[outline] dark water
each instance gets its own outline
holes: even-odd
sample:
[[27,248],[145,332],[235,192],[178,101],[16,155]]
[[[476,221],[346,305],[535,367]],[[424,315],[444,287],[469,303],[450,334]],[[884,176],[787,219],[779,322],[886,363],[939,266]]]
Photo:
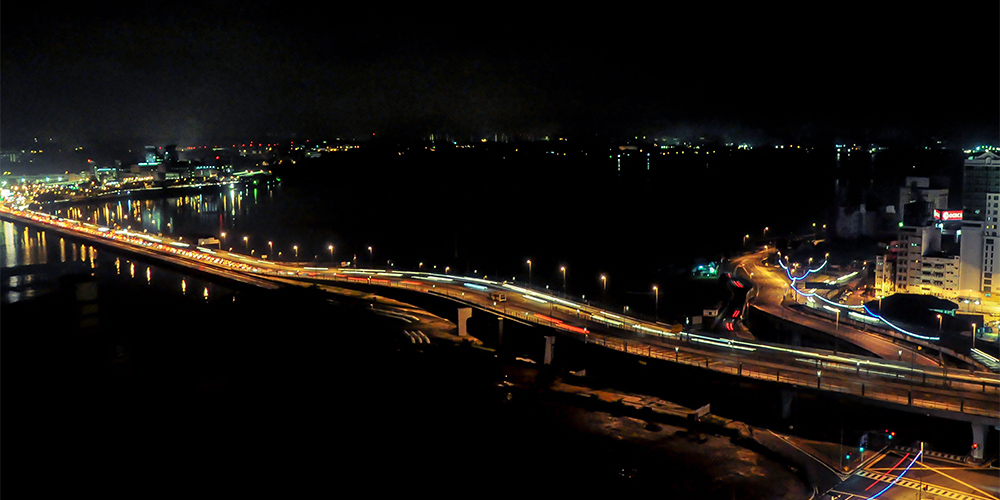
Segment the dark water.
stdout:
[[[608,154],[571,152],[564,156],[505,151],[501,153],[428,153],[343,155],[275,168],[280,183],[248,183],[221,189],[207,189],[176,198],[141,200],[134,199],[52,208],[62,214],[166,234],[186,236],[209,235],[223,238],[225,247],[279,259],[323,263],[351,261],[357,264],[428,269],[525,282],[573,295],[652,315],[657,304],[668,311],[672,302],[690,296],[686,293],[671,294],[671,283],[686,275],[697,261],[717,261],[762,237],[800,232],[819,220],[835,191],[833,161],[815,153],[757,152],[677,157],[634,155],[620,159]],[[809,198],[789,197],[787,183],[779,181],[789,175],[809,186]],[[662,291],[658,302],[652,290],[654,283]]]

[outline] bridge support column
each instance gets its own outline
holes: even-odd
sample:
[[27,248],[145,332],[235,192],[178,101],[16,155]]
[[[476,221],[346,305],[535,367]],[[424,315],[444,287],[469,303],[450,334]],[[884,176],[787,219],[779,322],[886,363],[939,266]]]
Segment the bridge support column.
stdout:
[[61,277],[59,281],[59,286],[68,297],[73,300],[76,323],[71,326],[78,327],[81,333],[94,333],[100,325],[99,317],[98,288],[96,279],[88,274],[75,274]]
[[989,424],[986,424],[973,422],[972,425],[973,436],[972,453],[971,455],[974,460],[982,460],[984,453],[985,440],[989,430]]
[[503,317],[498,317],[498,349],[502,348],[503,342]]
[[458,333],[459,337],[464,337],[468,336],[466,327],[466,323],[467,319],[471,317],[472,312],[471,308],[466,307],[464,308],[458,308]]
[[783,421],[791,420],[796,393],[794,390],[780,390],[781,404],[781,416]]
[[550,365],[552,361],[554,344],[555,340],[555,336],[545,336],[544,362],[542,362],[546,365]]

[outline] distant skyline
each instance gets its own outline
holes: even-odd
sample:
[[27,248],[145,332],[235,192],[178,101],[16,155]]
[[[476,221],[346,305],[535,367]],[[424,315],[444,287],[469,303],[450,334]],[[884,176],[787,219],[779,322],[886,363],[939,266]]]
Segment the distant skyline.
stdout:
[[240,137],[279,141],[291,137],[424,137],[431,133],[471,137],[510,136],[663,135],[709,135],[741,140],[905,139],[932,136],[968,142],[997,142],[1000,131],[1000,66],[996,4],[983,12],[885,11],[845,4],[787,12],[744,7],[625,9],[588,14],[535,9],[478,13],[444,8],[403,13],[388,21],[356,9],[311,8],[309,3],[259,1],[238,2],[90,3],[15,15],[5,8],[0,35],[0,140],[6,145],[49,135],[68,143],[94,144],[138,141],[159,144],[204,144]]

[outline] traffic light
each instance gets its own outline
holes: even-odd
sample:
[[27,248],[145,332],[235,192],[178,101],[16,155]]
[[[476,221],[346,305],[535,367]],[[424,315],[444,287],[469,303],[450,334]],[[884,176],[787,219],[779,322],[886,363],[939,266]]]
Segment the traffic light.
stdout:
[[862,453],[865,451],[865,447],[864,446],[860,446],[862,447],[859,447],[859,452]]
[[849,460],[851,459],[851,454],[849,453],[846,454],[846,459]]

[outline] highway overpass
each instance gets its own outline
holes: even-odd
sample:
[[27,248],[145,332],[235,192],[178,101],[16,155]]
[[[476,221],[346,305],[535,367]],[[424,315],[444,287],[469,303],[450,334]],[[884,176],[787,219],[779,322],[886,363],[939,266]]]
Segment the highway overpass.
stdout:
[[748,380],[762,381],[844,397],[860,398],[871,403],[971,423],[980,454],[988,426],[1000,427],[1000,378],[996,374],[964,371],[889,359],[882,359],[755,341],[721,338],[632,317],[511,283],[472,277],[409,270],[337,268],[310,266],[299,263],[276,262],[205,247],[167,237],[105,227],[0,205],[0,218],[61,233],[100,245],[245,284],[270,288],[327,284],[379,293],[379,290],[410,293],[443,298],[504,318],[540,325],[587,342],[642,358],[686,365]]

